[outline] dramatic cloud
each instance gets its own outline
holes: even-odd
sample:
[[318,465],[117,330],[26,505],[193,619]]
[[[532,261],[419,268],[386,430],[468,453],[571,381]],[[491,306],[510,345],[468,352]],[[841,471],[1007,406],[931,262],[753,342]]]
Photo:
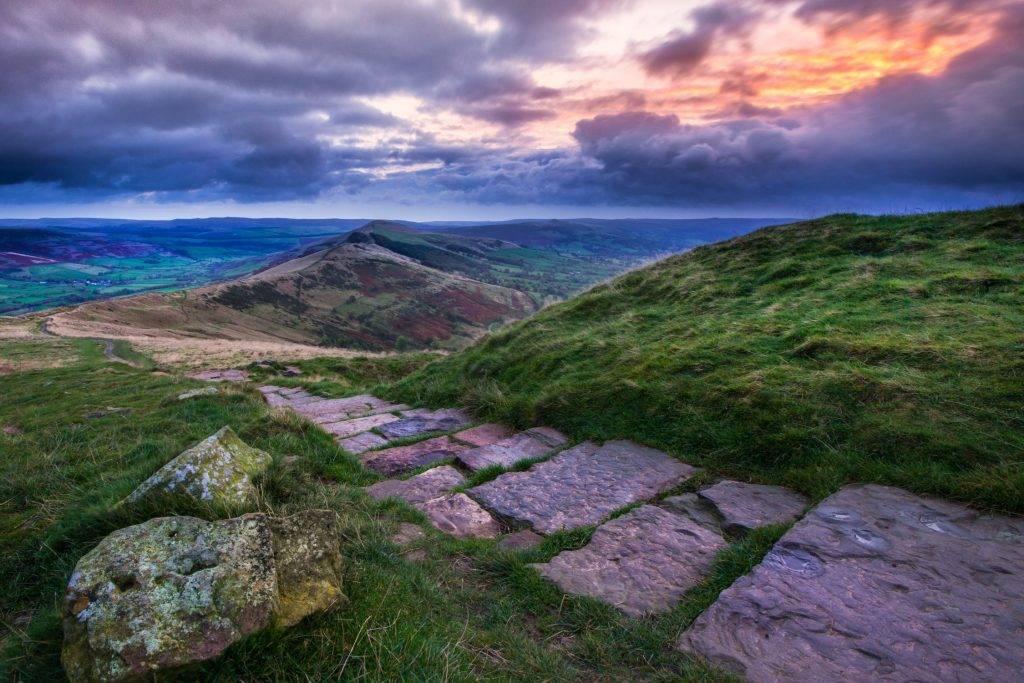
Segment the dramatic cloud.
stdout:
[[1024,198],[1024,10],[1017,0],[717,0],[568,0],[564,2],[477,0],[335,0],[155,3],[148,0],[0,3],[0,208],[77,203],[120,201],[192,203],[302,201],[329,209],[342,199],[400,206],[435,203],[579,206],[581,210],[620,205],[736,211],[770,209],[785,213],[846,209],[881,210],[959,206]]

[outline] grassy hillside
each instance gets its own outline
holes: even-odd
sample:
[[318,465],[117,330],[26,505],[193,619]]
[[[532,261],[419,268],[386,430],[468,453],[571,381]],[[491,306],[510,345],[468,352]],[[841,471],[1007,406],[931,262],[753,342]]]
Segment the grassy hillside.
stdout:
[[461,353],[435,363],[391,388],[393,397],[438,403],[463,402],[488,416],[520,423],[545,422],[580,437],[629,437],[659,447],[719,473],[791,486],[820,497],[849,481],[883,482],[1003,510],[1024,512],[1024,205],[973,212],[894,217],[836,216],[761,231],[664,260],[603,285],[485,339]]

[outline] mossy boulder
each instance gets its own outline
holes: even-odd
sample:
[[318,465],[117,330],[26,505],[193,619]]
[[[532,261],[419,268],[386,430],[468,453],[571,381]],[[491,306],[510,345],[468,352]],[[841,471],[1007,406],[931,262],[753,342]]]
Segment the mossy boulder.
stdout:
[[224,506],[236,509],[248,509],[256,503],[257,491],[253,483],[254,478],[266,471],[272,462],[271,456],[265,452],[247,445],[226,425],[213,435],[178,455],[135,489],[123,502],[130,504],[155,501],[165,497],[186,496],[208,504]]
[[313,510],[282,519],[256,513],[215,523],[191,517],[160,517],[110,534],[78,562],[70,579],[63,604],[64,646],[61,658],[70,681],[129,681],[147,678],[156,673],[215,658],[231,644],[270,625],[289,627],[311,613],[326,609],[341,598],[341,563],[337,516],[332,511]]

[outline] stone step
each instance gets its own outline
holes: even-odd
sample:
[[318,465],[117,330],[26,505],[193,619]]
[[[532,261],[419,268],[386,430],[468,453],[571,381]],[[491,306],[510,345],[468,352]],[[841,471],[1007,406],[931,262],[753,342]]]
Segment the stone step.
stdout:
[[434,432],[445,432],[457,430],[471,425],[473,421],[469,415],[460,409],[443,409],[439,410],[413,409],[402,411],[402,419],[393,422],[378,429],[383,436],[389,439],[396,439],[413,437]]
[[319,426],[329,433],[338,438],[344,438],[362,433],[400,419],[395,415],[388,413],[382,413],[358,418],[322,424]]
[[386,476],[393,476],[449,459],[470,447],[448,436],[441,436],[412,444],[365,453],[360,460],[364,466]]
[[459,432],[453,435],[454,438],[472,447],[479,447],[486,446],[510,437],[514,432],[503,425],[492,423],[485,423]]
[[497,521],[477,503],[463,493],[451,493],[451,489],[466,482],[464,477],[452,466],[441,466],[404,480],[388,480],[369,486],[365,490],[370,496],[378,500],[397,498],[404,500],[424,513],[434,527],[443,532],[461,538],[493,538],[500,534],[501,528]]
[[685,514],[701,524],[735,538],[743,536],[753,529],[770,524],[784,524],[794,521],[803,513],[809,501],[803,496],[783,487],[745,483],[729,480],[722,480],[697,492],[666,498],[661,504],[675,511]]
[[346,451],[357,455],[373,449],[383,447],[388,444],[388,440],[372,432],[366,432],[342,439],[336,441],[339,447]]
[[897,488],[858,484],[844,488],[821,503],[784,535],[752,573],[736,581],[681,637],[677,647],[752,681],[891,680],[1018,680],[1024,668],[1024,518],[982,514],[960,505],[917,496]]
[[531,565],[566,592],[595,598],[606,602],[635,617],[667,611],[675,605],[689,589],[701,582],[713,563],[716,553],[726,547],[726,541],[718,534],[694,522],[686,516],[650,505],[644,505],[598,527],[585,548],[559,553],[547,563]]
[[473,471],[496,465],[508,468],[521,461],[546,456],[567,442],[567,438],[556,430],[545,427],[536,427],[514,435],[506,439],[460,453],[457,458],[464,466]]
[[427,471],[404,480],[388,480],[377,483],[365,488],[366,493],[378,500],[389,498],[399,498],[411,504],[416,505],[446,494],[452,489],[465,483],[465,479],[461,473],[453,467],[445,465]]
[[631,504],[650,499],[692,477],[698,470],[662,452],[627,441],[612,441],[600,447],[590,442],[585,442],[564,451],[524,472],[510,472],[469,490],[469,494],[494,513],[514,522],[531,526],[535,531],[545,534],[598,524],[613,512]]

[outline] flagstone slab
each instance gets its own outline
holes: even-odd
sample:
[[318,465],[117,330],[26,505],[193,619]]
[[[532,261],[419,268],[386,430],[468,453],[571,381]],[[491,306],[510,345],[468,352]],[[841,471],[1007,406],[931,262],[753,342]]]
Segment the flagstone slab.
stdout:
[[726,541],[715,532],[697,524],[687,517],[652,505],[643,505],[601,526],[596,530],[587,546],[578,550],[561,552],[548,563],[531,565],[566,592],[590,597],[606,602],[635,617],[670,610],[688,590],[702,581],[712,566],[716,553],[726,547]]
[[479,447],[486,446],[501,440],[508,438],[513,435],[513,431],[506,426],[495,423],[486,423],[459,432],[453,435],[454,438],[473,447]]
[[464,451],[458,455],[459,461],[470,470],[475,471],[493,466],[511,467],[520,461],[542,457],[549,454],[567,442],[567,438],[555,430],[544,427],[537,427],[521,432],[510,437],[485,446]]
[[240,382],[248,380],[249,376],[248,372],[237,369],[219,369],[217,370],[211,370],[189,373],[188,377],[199,380],[219,382],[224,381],[229,381]]
[[458,409],[429,410],[421,409],[402,411],[403,419],[393,422],[378,429],[381,434],[390,439],[406,438],[434,432],[440,432],[453,431],[472,424],[473,420],[468,414]]
[[916,496],[900,489],[874,485],[848,486],[821,503],[785,534],[753,572],[737,581],[680,637],[679,648],[752,681],[892,680],[896,681],[1017,680],[1024,669],[1024,518],[981,514],[962,505]]
[[433,526],[443,532],[459,538],[494,538],[501,534],[501,528],[497,521],[481,506],[463,493],[455,493],[416,504],[415,506],[426,514]]
[[391,476],[427,466],[455,456],[470,447],[445,436],[441,436],[412,444],[375,451],[365,454],[361,459],[364,466],[386,476]]
[[388,440],[378,435],[371,432],[365,432],[354,436],[338,440],[337,444],[344,450],[354,454],[360,454],[375,448],[377,448],[387,445]]
[[724,480],[698,491],[698,496],[711,503],[720,517],[722,529],[732,535],[742,535],[756,528],[764,525],[789,523],[801,515],[806,508],[809,501],[803,496],[781,486],[760,485],[728,480]]
[[448,465],[432,469],[404,480],[386,480],[366,487],[365,491],[372,497],[378,500],[389,498],[398,498],[415,505],[423,503],[446,494],[453,488],[465,483],[465,479],[459,471]]
[[368,431],[399,419],[398,417],[389,413],[382,413],[358,418],[324,424],[321,425],[324,430],[336,437],[340,438],[344,438]]
[[353,416],[366,414],[372,411],[392,409],[396,405],[369,395],[360,395],[351,397],[332,399],[324,399],[314,402],[297,405],[293,404],[296,411],[305,416],[310,417],[332,413],[348,413]]
[[529,524],[535,531],[545,534],[598,524],[614,511],[637,502],[648,500],[692,477],[698,470],[660,451],[627,441],[611,441],[599,447],[591,442],[585,442],[562,452],[524,472],[509,472],[470,490],[469,494],[499,516],[520,524]]

